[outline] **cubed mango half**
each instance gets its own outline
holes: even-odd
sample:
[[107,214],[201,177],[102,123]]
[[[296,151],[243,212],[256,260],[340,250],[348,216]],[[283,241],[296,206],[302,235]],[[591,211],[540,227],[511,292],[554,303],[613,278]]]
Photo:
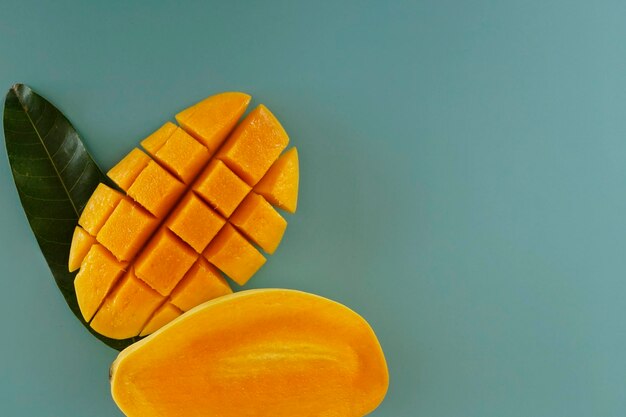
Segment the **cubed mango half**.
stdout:
[[80,268],[74,284],[82,313],[96,331],[108,337],[122,339],[151,333],[188,310],[206,301],[233,292],[223,273],[243,286],[266,261],[257,247],[271,255],[282,240],[287,223],[272,205],[295,212],[298,189],[298,157],[295,148],[281,154],[290,141],[282,126],[264,105],[259,106],[237,125],[251,98],[244,93],[224,93],[209,98],[175,115],[180,126],[168,121],[141,142],[145,151],[134,149],[109,171],[108,175],[126,195],[101,184],[88,202],[73,236],[68,262],[69,270]]

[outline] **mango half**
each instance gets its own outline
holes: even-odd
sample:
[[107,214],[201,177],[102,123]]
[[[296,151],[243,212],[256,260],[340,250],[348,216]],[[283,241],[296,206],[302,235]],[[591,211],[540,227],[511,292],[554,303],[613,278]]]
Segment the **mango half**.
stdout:
[[77,299],[83,318],[99,333],[115,340],[147,335],[198,304],[233,292],[223,273],[240,285],[244,285],[266,262],[265,254],[271,255],[277,249],[288,223],[274,206],[295,212],[299,177],[297,155],[294,147],[283,153],[289,142],[289,137],[280,123],[267,107],[259,105],[240,121],[251,99],[249,95],[237,92],[228,92],[212,96],[178,113],[176,119],[179,125],[168,122],[140,142],[145,151],[135,148],[107,173],[118,189],[100,183],[80,215],[70,250],[68,267],[70,271],[79,270],[74,282]]
[[290,290],[265,289],[244,291],[207,302],[193,309],[120,353],[110,370],[112,397],[127,417],[192,417],[209,416],[232,417],[252,416],[257,417],[360,417],[374,410],[384,398],[388,387],[388,371],[381,347],[372,329],[362,317],[343,305],[312,294]]

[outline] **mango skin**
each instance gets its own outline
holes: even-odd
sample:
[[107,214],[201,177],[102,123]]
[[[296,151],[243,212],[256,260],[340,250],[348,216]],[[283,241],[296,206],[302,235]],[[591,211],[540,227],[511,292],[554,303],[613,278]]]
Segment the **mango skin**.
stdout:
[[122,351],[110,369],[112,397],[127,417],[172,417],[176,416],[265,417],[361,417],[375,409],[383,399],[388,387],[389,376],[383,352],[373,330],[363,318],[345,306],[321,297],[293,290],[264,289],[245,291],[204,303],[166,325],[150,336]]

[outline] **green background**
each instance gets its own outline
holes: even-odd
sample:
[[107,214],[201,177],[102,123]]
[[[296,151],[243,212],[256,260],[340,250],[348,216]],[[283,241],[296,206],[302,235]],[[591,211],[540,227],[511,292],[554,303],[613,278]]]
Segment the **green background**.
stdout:
[[[292,217],[283,245],[252,281],[251,287],[290,287],[309,291],[341,301],[362,314],[375,328],[386,353],[392,380],[387,398],[373,416],[477,416],[622,416],[626,414],[626,38],[625,1],[538,1],[278,2],[40,2],[0,0],[0,87],[6,91],[14,82],[24,82],[56,104],[75,124],[98,163],[107,170],[146,135],[185,106],[214,92],[244,90],[272,109],[285,126],[301,155],[301,191],[298,214]],[[0,306],[0,416],[120,416],[110,397],[107,374],[116,353],[92,337],[73,317],[57,290],[21,209],[2,146],[0,164],[0,260],[3,296]]]

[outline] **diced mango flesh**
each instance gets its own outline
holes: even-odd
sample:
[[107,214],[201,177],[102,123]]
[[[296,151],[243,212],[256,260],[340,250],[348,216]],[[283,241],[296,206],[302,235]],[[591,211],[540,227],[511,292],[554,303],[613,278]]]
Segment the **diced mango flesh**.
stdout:
[[163,218],[174,205],[185,190],[185,186],[157,163],[152,160],[139,175],[128,190],[128,195],[151,213],[158,218]]
[[97,240],[116,256],[117,259],[124,261],[130,261],[143,246],[148,238],[158,226],[158,220],[142,208],[127,199],[123,199],[113,212],[108,220],[97,235]]
[[217,157],[250,185],[255,185],[264,175],[288,144],[289,138],[282,126],[271,112],[263,105],[259,105],[236,128],[219,151]]
[[162,228],[147,245],[135,262],[135,271],[137,276],[162,295],[167,296],[174,288],[194,263],[198,256],[195,251],[184,243],[166,228]]
[[[218,268],[242,286],[265,262],[265,258],[248,239],[270,254],[277,248],[287,223],[261,196],[250,192],[253,186],[272,203],[295,210],[298,182],[297,155],[294,148],[275,161],[288,142],[288,137],[274,116],[263,106],[259,106],[233,131],[251,98],[243,93],[225,93],[208,99],[179,113],[177,117],[181,128],[169,121],[140,143],[150,156],[136,148],[109,171],[109,175],[119,187],[127,192],[127,197],[101,184],[93,194],[84,211],[73,239],[68,267],[73,270],[80,266],[75,285],[80,308],[95,330],[112,338],[123,338],[149,334],[179,315],[203,302],[233,292]],[[210,158],[225,140],[219,155]]]
[[70,250],[68,261],[68,268],[71,273],[79,268],[80,268],[82,262],[93,244],[96,243],[96,238],[92,236],[81,227],[77,226],[75,229],[72,240]]
[[141,332],[139,336],[146,336],[154,332],[178,317],[183,313],[176,307],[167,301],[166,303],[157,310],[153,316],[149,321]]
[[99,184],[87,203],[77,223],[90,234],[95,237],[117,205],[123,198],[122,194],[103,184]]
[[206,146],[211,153],[215,152],[243,114],[244,113],[251,98],[249,95],[237,92],[227,92],[212,96],[182,111],[176,115],[176,119],[180,126]]
[[151,155],[179,179],[186,184],[189,184],[197,175],[210,159],[210,155],[208,149],[180,128],[176,129],[159,149],[155,152],[150,151]]
[[273,254],[280,243],[287,226],[286,220],[261,196],[251,191],[248,195],[230,218],[230,222],[243,232],[243,234],[249,238],[269,254]]
[[141,146],[152,155],[155,155],[162,146],[166,143],[169,138],[177,128],[175,124],[171,122],[167,122],[146,138],[141,141]]
[[255,187],[254,191],[261,195],[273,205],[285,210],[290,213],[295,213],[297,206],[299,183],[299,165],[297,149],[293,147],[281,155]]
[[140,332],[155,311],[165,299],[140,280],[136,278],[131,268],[118,285],[107,297],[90,324],[93,329],[105,336],[116,339],[123,339],[135,336]]
[[122,275],[127,265],[117,261],[114,256],[107,251],[103,246],[97,244],[92,246],[82,263],[80,270],[76,276],[74,281],[74,285],[78,303],[82,314],[85,321],[90,321],[102,302],[118,279]]
[[207,260],[217,267],[223,272],[240,285],[244,285],[260,268],[266,261],[265,257],[245,238],[238,232],[231,225],[227,223],[207,248],[204,254]]
[[170,298],[172,303],[183,311],[187,311],[196,306],[202,303],[218,297],[232,293],[230,286],[217,269],[201,257],[188,272],[184,278],[172,293]]
[[137,177],[150,161],[150,157],[140,150],[135,148],[128,154],[117,164],[113,168],[109,170],[107,174],[119,187],[125,191],[128,190]]
[[228,218],[245,197],[252,188],[242,180],[223,163],[219,160],[213,160],[206,169],[200,176],[194,185],[193,190],[221,214]]
[[225,219],[214,211],[198,197],[193,192],[189,192],[169,217],[166,223],[167,227],[200,254],[225,223]]

